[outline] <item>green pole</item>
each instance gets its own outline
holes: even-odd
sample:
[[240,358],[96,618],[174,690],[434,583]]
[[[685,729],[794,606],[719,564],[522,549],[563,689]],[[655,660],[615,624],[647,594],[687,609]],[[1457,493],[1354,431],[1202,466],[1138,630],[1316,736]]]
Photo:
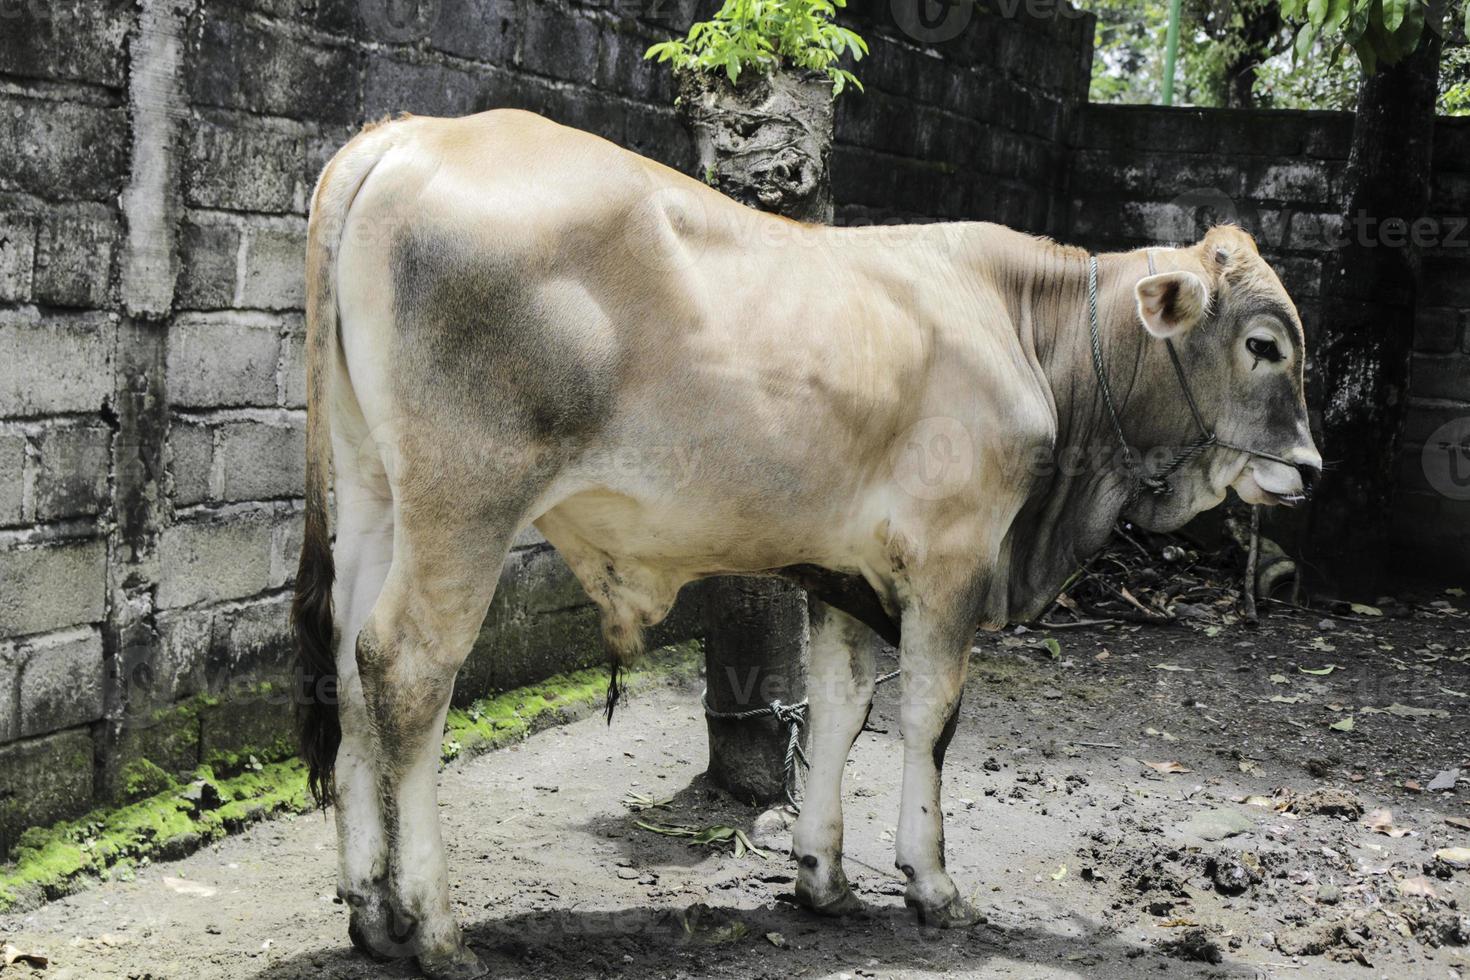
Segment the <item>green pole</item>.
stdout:
[[1167,33],[1162,99],[1165,106],[1172,106],[1173,102],[1174,80],[1178,50],[1180,30],[1181,8],[1182,0],[1171,0]]

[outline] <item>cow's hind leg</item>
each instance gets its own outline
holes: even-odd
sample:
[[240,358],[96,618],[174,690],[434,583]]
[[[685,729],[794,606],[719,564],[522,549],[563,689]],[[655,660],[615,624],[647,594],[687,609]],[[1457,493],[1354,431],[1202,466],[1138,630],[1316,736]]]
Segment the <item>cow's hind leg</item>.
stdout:
[[846,760],[868,714],[874,688],[874,656],[878,640],[870,629],[837,609],[813,599],[809,601],[812,635],[807,686],[809,707],[810,771],[800,815],[793,832],[792,849],[798,864],[797,899],[804,906],[823,915],[841,915],[859,911],[863,906],[852,892],[842,868],[843,826],[841,787]]
[[437,774],[445,716],[457,671],[470,650],[490,601],[516,522],[487,514],[472,522],[455,511],[465,497],[443,493],[444,506],[414,508],[400,506],[392,565],[379,598],[357,641],[356,660],[374,737],[378,792],[387,847],[392,934],[404,937],[425,973],[435,980],[480,977],[486,972],[476,956],[463,942],[450,908],[446,864],[437,811]]
[[338,894],[350,909],[349,936],[356,947],[377,958],[412,955],[403,936],[393,934],[388,901],[387,850],[378,797],[376,756],[356,660],[357,638],[381,591],[392,559],[393,509],[389,484],[374,453],[356,454],[357,443],[350,439],[338,439],[335,450],[338,525],[334,551],[337,574],[333,598],[339,625],[336,656],[338,712],[342,735],[335,766],[335,816],[338,833],[339,869]]
[[940,801],[941,772],[946,751],[957,723],[973,631],[973,619],[956,615],[938,615],[930,609],[904,609],[901,649],[901,725],[904,759],[900,816],[896,845],[896,864],[907,880],[905,903],[917,911],[920,923],[940,927],[966,927],[982,920],[972,905],[962,897],[945,868],[943,817]]

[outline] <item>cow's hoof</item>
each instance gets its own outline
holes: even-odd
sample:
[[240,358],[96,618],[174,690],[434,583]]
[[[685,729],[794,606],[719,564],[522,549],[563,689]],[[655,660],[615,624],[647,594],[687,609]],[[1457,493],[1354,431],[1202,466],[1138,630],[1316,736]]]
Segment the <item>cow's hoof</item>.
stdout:
[[367,902],[353,903],[350,913],[348,933],[350,941],[354,948],[376,961],[385,962],[413,955],[413,928],[404,929],[394,915],[375,899]]
[[829,917],[841,917],[859,914],[865,911],[865,907],[844,880],[840,889],[831,894],[819,897],[813,894],[799,882],[796,887],[796,898],[803,907],[816,914]]
[[422,972],[431,980],[475,980],[488,976],[489,971],[477,955],[467,946],[462,945],[442,952],[418,954],[418,964]]
[[819,915],[834,917],[852,915],[864,911],[864,905],[853,893],[842,869],[840,860],[824,862],[813,856],[798,859],[800,867],[795,888],[796,900],[805,908]]
[[972,904],[956,894],[955,896],[937,905],[927,905],[911,898],[906,897],[905,901],[908,906],[916,910],[919,925],[934,928],[952,929],[967,928],[987,921],[985,916],[976,910]]

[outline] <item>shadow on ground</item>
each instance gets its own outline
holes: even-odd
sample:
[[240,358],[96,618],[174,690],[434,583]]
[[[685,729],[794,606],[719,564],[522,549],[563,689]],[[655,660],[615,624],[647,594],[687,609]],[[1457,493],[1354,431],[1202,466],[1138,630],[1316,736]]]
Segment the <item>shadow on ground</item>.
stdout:
[[[1131,977],[1168,970],[1168,976],[1257,977],[1257,969],[1227,958],[1219,964],[1186,963],[1143,950],[1108,933],[1108,929],[1075,914],[1056,931],[987,924],[963,932],[920,928],[906,908],[884,907],[847,920],[824,920],[784,903],[754,908],[697,904],[687,908],[630,908],[607,911],[553,911],[482,920],[467,927],[466,937],[495,977],[578,977],[587,976],[784,978],[811,972],[883,977],[897,971],[942,974],[960,971],[981,977],[1011,971],[1027,976]],[[418,977],[412,963],[376,964],[345,946],[274,963],[257,975],[258,980],[318,980],[323,977]],[[793,966],[791,953],[800,955],[801,966]]]

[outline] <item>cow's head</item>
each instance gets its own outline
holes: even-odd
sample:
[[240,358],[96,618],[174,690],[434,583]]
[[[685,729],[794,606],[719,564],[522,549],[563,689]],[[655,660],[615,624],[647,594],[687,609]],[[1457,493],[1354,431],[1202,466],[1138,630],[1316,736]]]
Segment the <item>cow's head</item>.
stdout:
[[[1155,338],[1173,340],[1201,414],[1223,445],[1188,466],[1172,481],[1176,492],[1163,498],[1141,497],[1132,516],[1146,527],[1174,526],[1221,501],[1228,486],[1252,504],[1294,504],[1306,499],[1323,463],[1311,436],[1304,394],[1304,336],[1298,312],[1276,274],[1260,255],[1251,236],[1233,226],[1219,226],[1192,248],[1171,252],[1158,273],[1139,280],[1135,287],[1138,315],[1144,329]],[[1186,445],[1199,434],[1167,356],[1148,358],[1152,367],[1150,409],[1157,414],[1156,433],[1166,445]]]

